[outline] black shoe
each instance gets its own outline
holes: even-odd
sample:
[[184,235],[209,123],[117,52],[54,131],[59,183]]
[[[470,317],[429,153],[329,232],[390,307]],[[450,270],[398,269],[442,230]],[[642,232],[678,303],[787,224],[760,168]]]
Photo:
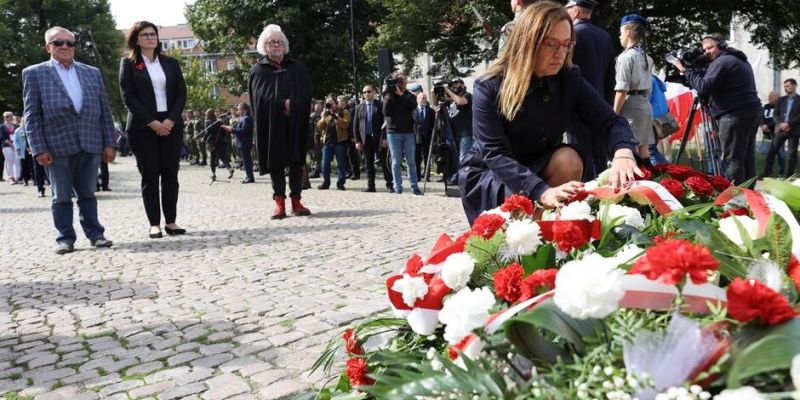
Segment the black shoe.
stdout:
[[228,179],[231,179],[233,177],[235,170],[236,169],[230,168],[229,169],[229,174]]
[[315,172],[308,177],[310,178],[320,178],[320,176],[321,176],[319,172]]
[[352,180],[358,180],[360,179],[360,175],[353,175],[351,179]]
[[103,187],[101,187],[101,191],[108,192],[106,191],[111,191],[111,189],[107,186]]
[[164,229],[167,234],[171,236],[177,235],[181,235],[186,234],[186,230],[182,228],[180,228],[172,229],[166,226],[165,225]]
[[395,191],[393,187],[387,187],[387,191],[390,193],[395,193]]
[[343,186],[337,186],[337,190],[344,191],[347,189]]
[[330,185],[321,184],[317,186],[318,191],[319,190],[328,190],[330,186]]
[[372,193],[376,192],[376,188],[374,186],[372,187],[368,187],[363,191],[366,192]]
[[162,231],[160,229],[156,232],[153,232],[152,229],[153,228],[152,226],[150,231],[149,232],[149,238],[154,239],[163,237]]
[[346,172],[345,178],[347,179],[351,179],[352,175],[351,171],[350,173],[349,171],[347,174]]
[[420,196],[424,194],[418,189],[413,189],[413,194],[417,196]]
[[255,182],[253,178],[246,178],[242,180],[241,183],[244,184],[254,183]]
[[42,198],[45,197],[45,193],[44,190],[42,190],[38,192],[38,197]]
[[58,242],[57,246],[55,250],[56,254],[62,255],[73,252],[75,247],[71,244],[63,242]]
[[90,244],[94,247],[101,248],[105,248],[113,246],[113,242],[104,238],[100,238],[102,239],[90,240]]
[[216,175],[214,174],[211,175],[211,180],[212,182],[216,181]]
[[207,164],[207,162],[206,161],[202,161],[200,162],[196,165],[202,166],[206,166]]

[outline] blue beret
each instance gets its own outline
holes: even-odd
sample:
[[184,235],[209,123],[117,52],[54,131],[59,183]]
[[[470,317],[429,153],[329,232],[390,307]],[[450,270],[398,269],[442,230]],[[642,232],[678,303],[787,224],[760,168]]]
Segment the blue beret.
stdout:
[[649,25],[647,20],[645,18],[638,14],[630,14],[623,17],[622,18],[620,24],[624,25],[632,23],[639,23],[646,27]]

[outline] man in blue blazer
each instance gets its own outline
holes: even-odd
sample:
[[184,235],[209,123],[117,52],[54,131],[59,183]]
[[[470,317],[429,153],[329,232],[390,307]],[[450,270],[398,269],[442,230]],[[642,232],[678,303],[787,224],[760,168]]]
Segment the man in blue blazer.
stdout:
[[63,27],[52,27],[45,34],[45,48],[52,57],[48,61],[25,68],[22,72],[24,112],[31,150],[37,162],[45,167],[53,189],[52,211],[54,224],[58,232],[56,253],[65,254],[73,251],[76,234],[73,225],[73,207],[71,197],[75,192],[80,213],[80,222],[86,236],[94,247],[110,247],[113,243],[104,237],[104,229],[98,219],[95,189],[100,161],[111,163],[116,155],[116,143],[113,139],[114,127],[103,81],[98,69],[74,60],[75,37],[73,33]]

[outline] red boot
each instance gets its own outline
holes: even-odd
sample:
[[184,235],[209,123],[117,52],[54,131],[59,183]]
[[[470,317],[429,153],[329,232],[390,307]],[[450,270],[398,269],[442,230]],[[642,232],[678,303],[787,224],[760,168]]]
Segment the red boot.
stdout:
[[294,215],[301,216],[306,216],[311,215],[311,211],[307,208],[302,205],[299,197],[295,198],[296,197],[292,197],[291,200],[292,212]]
[[271,219],[282,219],[286,217],[285,197],[276,197],[274,198],[276,205],[276,207]]

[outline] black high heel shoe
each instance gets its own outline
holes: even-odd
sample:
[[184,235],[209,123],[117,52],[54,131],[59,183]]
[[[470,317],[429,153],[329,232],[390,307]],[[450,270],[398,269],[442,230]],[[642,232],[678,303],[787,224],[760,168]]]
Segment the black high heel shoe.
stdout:
[[151,230],[149,233],[149,238],[154,239],[163,237],[162,231],[160,229],[158,232],[154,233]]
[[172,229],[166,226],[165,225],[164,229],[168,235],[172,236],[177,235],[182,235],[186,233],[186,229],[180,228]]

